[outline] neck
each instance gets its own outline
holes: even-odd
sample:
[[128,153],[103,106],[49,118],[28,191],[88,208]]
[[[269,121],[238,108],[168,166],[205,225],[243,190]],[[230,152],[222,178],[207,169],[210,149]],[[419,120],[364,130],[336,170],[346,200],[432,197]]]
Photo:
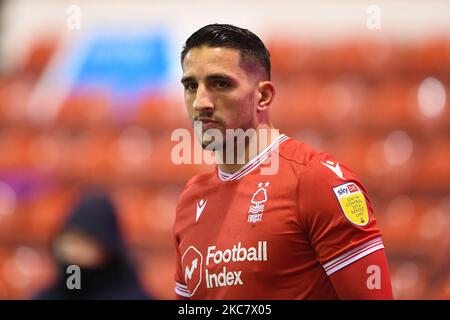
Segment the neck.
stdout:
[[230,146],[228,144],[226,148],[232,149],[235,151],[231,153],[231,157],[229,151],[216,151],[216,157],[218,161],[218,167],[222,172],[231,173],[235,173],[246,164],[250,161],[280,136],[279,131],[275,129],[269,124],[259,124],[248,138],[243,137],[240,141],[238,140]]

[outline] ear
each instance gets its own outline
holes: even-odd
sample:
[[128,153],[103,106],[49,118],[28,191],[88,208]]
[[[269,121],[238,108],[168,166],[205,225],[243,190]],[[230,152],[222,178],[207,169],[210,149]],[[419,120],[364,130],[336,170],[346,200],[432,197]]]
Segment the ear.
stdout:
[[258,112],[267,110],[270,105],[273,101],[275,97],[275,89],[274,84],[270,81],[263,81],[258,84],[257,103],[257,110]]

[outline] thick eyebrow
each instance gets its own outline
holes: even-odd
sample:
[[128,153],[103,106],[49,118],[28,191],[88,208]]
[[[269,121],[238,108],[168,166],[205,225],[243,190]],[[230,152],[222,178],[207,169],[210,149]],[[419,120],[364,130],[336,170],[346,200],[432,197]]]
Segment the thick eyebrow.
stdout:
[[[207,81],[218,80],[230,81],[231,82],[236,83],[237,81],[236,79],[229,75],[224,73],[215,73],[207,76],[206,79]],[[182,76],[181,83],[183,84],[187,83],[194,82],[196,81],[195,77],[191,76],[184,76],[183,78]]]
[[182,85],[183,84],[193,82],[195,81],[195,78],[191,76],[183,76],[181,80]]

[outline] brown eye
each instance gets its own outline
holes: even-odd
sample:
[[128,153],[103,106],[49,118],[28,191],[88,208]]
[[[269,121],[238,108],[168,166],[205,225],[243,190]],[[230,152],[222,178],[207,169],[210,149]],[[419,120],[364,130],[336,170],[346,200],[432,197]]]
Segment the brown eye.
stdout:
[[186,83],[184,86],[185,90],[188,91],[192,92],[196,90],[197,88],[197,84],[195,83]]
[[229,84],[225,81],[218,81],[215,83],[215,87],[219,89],[225,89],[229,87]]

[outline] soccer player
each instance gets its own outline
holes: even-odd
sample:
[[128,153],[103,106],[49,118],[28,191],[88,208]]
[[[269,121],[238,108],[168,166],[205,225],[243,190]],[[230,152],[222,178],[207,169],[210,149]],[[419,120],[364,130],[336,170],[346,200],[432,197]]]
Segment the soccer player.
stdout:
[[[352,171],[326,152],[320,152],[273,129],[268,112],[275,96],[275,86],[270,80],[270,55],[262,41],[249,30],[226,24],[212,24],[199,29],[187,39],[181,54],[185,103],[190,119],[201,127],[195,131],[204,149],[212,146],[220,161],[213,172],[193,177],[187,184],[177,204],[174,236],[177,255],[177,266],[175,290],[177,298],[200,299],[392,299],[391,283],[383,244],[366,190]],[[228,130],[240,130],[248,134],[231,136],[227,135]],[[256,144],[260,152],[253,155],[249,152]],[[235,147],[237,142],[243,143],[244,148]],[[208,131],[222,134],[222,139]],[[229,155],[228,149],[235,151]]]

